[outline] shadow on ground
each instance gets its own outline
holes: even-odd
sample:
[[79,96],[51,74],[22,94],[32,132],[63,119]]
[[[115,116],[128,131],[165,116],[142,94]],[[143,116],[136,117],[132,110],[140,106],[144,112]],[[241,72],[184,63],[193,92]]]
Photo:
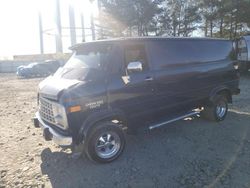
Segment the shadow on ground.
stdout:
[[72,159],[69,154],[62,152],[53,152],[49,149],[44,149],[41,155],[42,160],[41,169],[43,174],[47,174],[53,187],[57,188],[66,187],[160,187],[201,187],[205,186],[216,187],[242,187],[250,185],[250,175],[249,171],[250,167],[250,139],[249,130],[250,114],[235,111],[229,112],[226,120],[220,123],[208,122],[199,118],[189,121],[180,121],[147,133],[139,133],[135,136],[127,136],[127,146],[124,152],[120,158],[112,163],[108,164],[95,164],[91,162],[85,157],[78,159]]

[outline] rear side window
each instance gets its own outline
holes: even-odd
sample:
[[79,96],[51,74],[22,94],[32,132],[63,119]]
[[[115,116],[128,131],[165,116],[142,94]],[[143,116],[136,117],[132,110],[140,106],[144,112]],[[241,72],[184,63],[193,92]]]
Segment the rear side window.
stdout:
[[228,58],[232,50],[232,44],[227,41],[213,41],[199,40],[195,41],[189,40],[168,40],[164,41],[160,41],[152,42],[149,46],[149,50],[152,58],[153,64],[155,69],[160,69],[169,66],[177,66],[181,64],[198,63],[207,62],[211,62],[223,60]]

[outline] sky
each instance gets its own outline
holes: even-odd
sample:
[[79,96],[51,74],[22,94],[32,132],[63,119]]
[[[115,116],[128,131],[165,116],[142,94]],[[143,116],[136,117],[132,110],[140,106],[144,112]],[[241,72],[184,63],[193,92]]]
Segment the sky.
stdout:
[[[43,33],[44,41],[44,53],[56,53],[55,40],[55,0],[0,0],[0,59],[10,59],[14,55],[18,55],[39,54],[40,52],[39,30],[38,19],[38,12],[40,11],[42,15],[42,20],[44,35]],[[85,19],[85,27],[90,27],[90,15],[92,11],[95,16],[98,16],[97,1],[92,6],[88,0],[60,0],[61,22],[62,27],[69,27],[69,13],[68,9],[69,5],[73,6],[75,10],[75,23],[76,27],[81,28],[81,14],[83,14]],[[63,46],[63,52],[70,52],[69,48],[71,45],[69,37],[70,33],[69,29],[63,29],[62,33],[64,37],[62,38]],[[82,42],[81,29],[76,29],[77,38],[77,42]],[[86,41],[91,40],[90,30],[86,30],[85,32],[87,36]],[[197,31],[192,34],[197,37],[201,34]]]
[[[55,12],[55,0],[0,0],[0,57],[10,56],[15,55],[38,54],[40,53],[39,31],[38,20],[38,12],[40,11],[42,15],[43,31],[55,28],[54,16]],[[88,0],[60,0],[61,14],[61,21],[62,27],[69,27],[68,10],[68,5],[70,4],[75,7],[75,17],[76,27],[81,27],[80,13],[83,13],[85,18],[85,27],[88,27],[90,20],[90,11],[92,10],[96,14],[97,9],[96,5],[95,7],[91,6]],[[55,53],[55,41],[54,36],[52,31],[48,32],[44,32],[44,53]],[[70,46],[70,37],[63,37],[63,48],[65,52],[69,51],[68,49]],[[65,35],[69,35],[69,31],[70,30],[66,29],[62,31]],[[81,42],[81,37],[77,37],[77,42]],[[77,34],[80,35],[81,30],[77,30]]]

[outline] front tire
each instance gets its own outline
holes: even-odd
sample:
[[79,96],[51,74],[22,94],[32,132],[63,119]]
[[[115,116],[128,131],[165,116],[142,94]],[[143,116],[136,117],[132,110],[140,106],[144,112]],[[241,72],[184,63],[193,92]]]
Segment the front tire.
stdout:
[[203,117],[208,120],[213,121],[218,121],[216,122],[222,121],[224,120],[227,114],[228,110],[228,100],[226,96],[221,94],[217,94],[211,102],[212,103],[204,107],[204,109],[201,113],[202,117]]
[[97,125],[97,126],[92,129],[87,137],[85,144],[85,152],[89,159],[93,160],[93,161],[101,163],[108,163],[113,161],[119,157],[123,151],[125,146],[125,135],[123,131],[117,124],[110,122],[104,122]]

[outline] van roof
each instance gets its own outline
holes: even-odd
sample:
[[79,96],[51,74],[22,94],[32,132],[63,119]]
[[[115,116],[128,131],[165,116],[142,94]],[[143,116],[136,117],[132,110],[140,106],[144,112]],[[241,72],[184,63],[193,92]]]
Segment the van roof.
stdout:
[[92,44],[97,43],[95,44],[102,43],[112,43],[128,41],[153,41],[158,40],[156,41],[173,40],[205,40],[226,41],[230,41],[227,39],[214,38],[204,37],[123,37],[121,38],[116,38],[110,39],[98,40],[89,42],[85,42],[77,44],[71,47],[70,46],[70,50],[74,50],[81,46],[85,44]]

